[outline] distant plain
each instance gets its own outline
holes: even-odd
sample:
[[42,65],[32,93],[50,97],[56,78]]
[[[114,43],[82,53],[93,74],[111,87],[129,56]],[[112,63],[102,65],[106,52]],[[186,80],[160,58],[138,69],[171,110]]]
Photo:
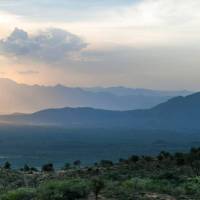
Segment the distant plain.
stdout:
[[187,151],[192,146],[200,146],[200,134],[196,132],[182,132],[158,130],[141,130],[125,129],[121,130],[117,129],[68,129],[53,127],[43,127],[21,126],[0,126],[0,164],[4,163],[7,160],[12,163],[14,168],[19,168],[26,164],[40,168],[39,167],[45,163],[52,162],[58,168],[62,167],[65,163],[72,163],[76,160],[81,160],[83,165],[91,165],[101,160],[111,160],[116,161],[120,158],[125,158],[133,154],[146,155],[153,155],[158,153],[159,151],[164,150],[172,152],[183,151]]

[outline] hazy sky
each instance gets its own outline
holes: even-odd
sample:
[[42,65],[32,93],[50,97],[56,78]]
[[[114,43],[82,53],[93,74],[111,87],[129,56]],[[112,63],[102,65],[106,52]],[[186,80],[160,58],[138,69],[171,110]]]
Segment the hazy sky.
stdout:
[[160,89],[185,89],[200,90],[200,0],[194,0],[84,0],[0,0],[0,77],[5,77],[13,79],[19,82],[34,84],[52,84],[61,83],[70,86],[108,86],[119,85]]

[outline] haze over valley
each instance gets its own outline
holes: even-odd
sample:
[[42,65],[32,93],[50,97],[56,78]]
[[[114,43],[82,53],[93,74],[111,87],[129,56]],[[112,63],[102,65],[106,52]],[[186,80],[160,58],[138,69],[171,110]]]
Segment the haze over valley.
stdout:
[[200,0],[37,0],[0,0],[0,200],[200,200],[200,66]]
[[150,108],[171,98],[177,96],[184,96],[189,94],[192,92],[186,90],[180,91],[162,91],[146,89],[138,89],[122,87],[109,87],[105,88],[101,87],[85,88],[77,87],[75,88],[71,87],[67,87],[63,85],[48,86],[32,85],[20,84],[8,79],[0,79],[0,113],[4,114],[21,113],[29,113],[34,112],[45,109],[51,108],[74,107],[88,107],[101,109],[114,110],[126,110],[141,109]]
[[198,119],[199,114],[200,116],[200,93],[194,93],[196,94],[189,95],[185,97],[179,96],[180,97],[175,97],[150,109],[143,109],[124,111],[116,111],[90,108],[85,107],[79,108],[69,108],[69,107],[57,109],[51,109],[43,110],[30,114],[24,114],[2,115],[0,117],[0,121],[3,123],[19,125],[51,126],[63,127],[68,128],[84,128],[104,128],[111,129],[122,128],[126,129],[130,128],[134,129],[151,130],[169,130],[188,131],[190,130],[195,131],[200,130],[200,125]]

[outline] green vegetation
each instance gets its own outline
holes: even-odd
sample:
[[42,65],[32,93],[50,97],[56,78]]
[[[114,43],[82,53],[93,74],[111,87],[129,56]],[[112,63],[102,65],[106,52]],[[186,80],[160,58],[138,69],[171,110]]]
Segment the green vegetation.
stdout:
[[34,199],[36,196],[36,191],[35,189],[27,188],[20,188],[15,190],[9,191],[1,196],[1,199],[4,200],[27,200]]
[[164,151],[160,152],[158,156],[154,157],[148,156],[140,156],[134,155],[127,159],[119,159],[119,162],[114,163],[108,160],[103,160],[93,166],[87,167],[82,167],[80,161],[75,161],[72,165],[67,162],[61,170],[55,170],[53,164],[49,163],[38,169],[26,165],[20,170],[12,170],[10,163],[6,162],[0,169],[0,200],[88,200],[142,200],[154,199],[173,200],[178,199],[199,200],[200,198],[200,148],[192,148],[189,153],[177,153],[173,154]]
[[39,200],[72,200],[86,198],[89,194],[89,185],[86,180],[80,179],[71,179],[73,180],[57,181],[51,181],[41,185],[37,191],[37,196]]

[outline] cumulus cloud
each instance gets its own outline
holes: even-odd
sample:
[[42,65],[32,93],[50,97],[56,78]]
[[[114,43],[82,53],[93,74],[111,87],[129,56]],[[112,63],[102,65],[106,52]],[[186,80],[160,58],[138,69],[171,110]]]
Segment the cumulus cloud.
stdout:
[[40,32],[35,35],[30,35],[27,31],[20,29],[16,28],[7,38],[0,40],[0,53],[8,57],[13,57],[19,59],[29,59],[32,61],[42,61],[46,63],[50,63],[54,64],[69,60],[77,53],[78,54],[83,49],[87,47],[87,43],[85,43],[82,39],[75,35],[71,33],[61,29],[51,28]]

